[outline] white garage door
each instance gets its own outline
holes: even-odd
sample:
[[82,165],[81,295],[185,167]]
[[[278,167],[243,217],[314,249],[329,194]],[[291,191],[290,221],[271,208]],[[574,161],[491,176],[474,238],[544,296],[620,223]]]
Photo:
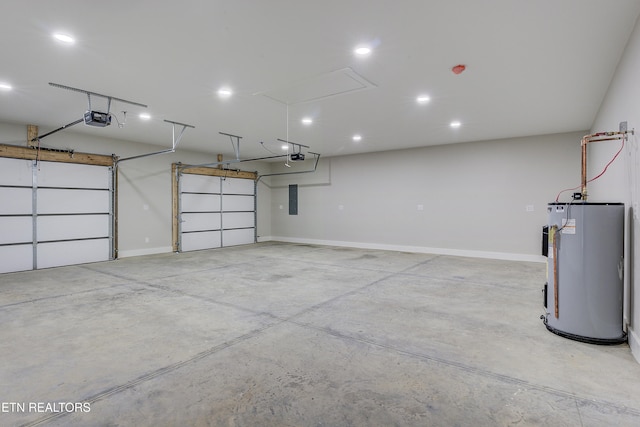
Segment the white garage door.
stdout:
[[113,247],[112,214],[112,168],[92,165],[27,160],[7,158],[0,158],[0,254],[0,273],[100,261],[112,259]]
[[32,161],[19,159],[0,158],[0,273],[28,270],[32,269],[34,265],[33,252],[33,181]]
[[181,173],[179,177],[179,241],[178,246],[180,251],[188,251],[224,247],[251,243],[255,243],[255,188],[253,180],[240,178],[227,178],[215,176]]

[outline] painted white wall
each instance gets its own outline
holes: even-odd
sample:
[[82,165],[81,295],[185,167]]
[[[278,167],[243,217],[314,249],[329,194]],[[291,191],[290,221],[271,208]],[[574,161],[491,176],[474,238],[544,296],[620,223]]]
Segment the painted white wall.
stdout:
[[[452,254],[509,259],[541,260],[541,227],[547,223],[546,204],[554,200],[559,190],[580,184],[580,138],[585,132],[571,133],[439,146],[321,159],[318,174],[274,178],[272,192],[272,238],[276,240]],[[288,216],[288,184],[299,184],[299,215]],[[533,211],[527,211],[527,206],[533,207]]]
[[[172,233],[171,164],[175,162],[198,164],[217,160],[215,155],[184,150],[179,147],[175,153],[153,156],[120,163],[118,170],[118,256],[123,257],[157,253],[172,252]],[[72,149],[76,151],[107,155],[116,154],[121,158],[159,151],[170,147],[170,138],[164,147],[106,138],[83,135],[63,130],[42,140],[43,144],[49,147]],[[16,145],[26,145],[26,125],[0,124],[0,143]],[[266,187],[259,189],[258,209],[263,213],[258,218],[258,234],[270,234],[270,190]],[[242,163],[242,170],[266,172],[270,169],[269,164],[259,163]],[[187,129],[183,138],[189,137]]]
[[[640,177],[638,173],[640,162],[639,148],[640,114],[640,86],[637,79],[640,74],[640,21],[638,21],[628,43],[593,126],[592,132],[619,130],[619,122],[627,121],[629,129],[635,129],[636,133],[629,137],[624,150],[619,157],[609,168],[606,174],[588,186],[589,201],[602,201],[625,202],[627,208],[625,253],[626,263],[625,286],[625,319],[628,324],[629,342],[634,357],[640,362],[640,275],[636,273],[640,267],[637,245],[640,240],[640,225],[638,205],[640,201]],[[588,154],[588,177],[596,176],[611,159],[621,145],[617,142],[590,143]]]

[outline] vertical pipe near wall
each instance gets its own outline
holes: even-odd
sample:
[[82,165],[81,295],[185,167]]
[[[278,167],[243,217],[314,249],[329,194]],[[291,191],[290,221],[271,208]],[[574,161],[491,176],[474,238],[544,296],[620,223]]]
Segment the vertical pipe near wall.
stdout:
[[219,179],[220,185],[219,189],[220,197],[220,247],[224,247],[224,184],[223,184],[226,177],[222,177]]
[[588,137],[584,136],[581,141],[581,190],[582,200],[587,200],[587,149]]
[[37,177],[38,161],[34,160],[32,163],[32,258],[33,256],[32,262],[33,270],[37,270],[37,246],[38,242],[37,233],[37,187],[38,189],[37,181]]
[[117,258],[115,241],[116,219],[116,209],[117,205],[115,187],[116,189],[117,170],[114,162],[114,166],[109,167],[110,176],[109,189],[110,196],[109,217],[109,227],[110,261]]
[[627,314],[627,322],[625,322],[624,329],[625,333],[629,333],[629,327],[635,328],[639,326],[632,324],[635,315],[634,312],[637,308],[634,307],[635,295],[635,262],[636,258],[635,241],[635,219],[636,211],[632,208],[630,208],[630,213],[628,218],[629,224],[629,231],[627,235],[628,237],[629,252],[627,268],[628,276],[628,292],[629,294],[626,300],[628,305]]
[[[258,182],[255,178],[254,183],[254,243],[257,243],[258,236],[257,232],[258,218],[257,214],[258,208],[257,192],[258,190]],[[257,171],[256,173],[256,177],[257,177]]]
[[182,222],[181,215],[181,169],[179,164],[177,164],[172,165],[174,174],[173,178],[174,186],[174,217],[175,231],[174,235],[175,245],[174,250],[177,252],[181,252],[181,241],[182,235],[181,226]]
[[113,155],[113,184],[114,188],[113,201],[114,205],[113,220],[113,249],[114,259],[118,258],[119,247],[118,228],[118,206],[119,208],[118,199],[118,186],[119,180],[118,176],[119,174],[118,169],[117,156]]
[[172,196],[172,252],[178,252],[177,223],[178,214],[177,205],[177,178],[176,174],[177,168],[177,164],[172,162],[171,169],[171,180],[172,188],[171,192]]

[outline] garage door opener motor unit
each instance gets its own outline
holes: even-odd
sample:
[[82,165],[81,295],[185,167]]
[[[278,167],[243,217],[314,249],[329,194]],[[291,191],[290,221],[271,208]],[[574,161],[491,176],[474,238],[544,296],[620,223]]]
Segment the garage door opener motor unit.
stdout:
[[[77,124],[83,122],[87,125],[95,127],[106,127],[110,125],[113,117],[118,121],[117,117],[110,112],[111,102],[116,101],[144,108],[147,108],[147,105],[118,98],[111,96],[59,84],[55,83],[49,83],[50,86],[86,94],[88,99],[88,110],[84,113],[82,118],[67,124],[45,134],[37,136],[30,141],[33,142],[38,141],[52,134],[68,128]],[[92,109],[91,100],[91,95],[107,99],[107,107],[106,112],[97,111]],[[122,111],[123,115],[123,121],[117,123],[121,129],[126,121],[126,111]]]
[[87,125],[99,127],[105,127],[110,125],[112,117],[110,113],[106,113],[95,111],[88,111],[84,113],[84,123]]

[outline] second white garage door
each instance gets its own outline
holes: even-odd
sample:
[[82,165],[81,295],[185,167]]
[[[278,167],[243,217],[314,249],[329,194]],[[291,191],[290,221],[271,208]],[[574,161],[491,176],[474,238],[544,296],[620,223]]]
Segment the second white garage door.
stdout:
[[179,251],[188,251],[224,247],[251,243],[255,243],[255,188],[253,179],[229,178],[184,173],[179,175],[178,181],[179,191]]

